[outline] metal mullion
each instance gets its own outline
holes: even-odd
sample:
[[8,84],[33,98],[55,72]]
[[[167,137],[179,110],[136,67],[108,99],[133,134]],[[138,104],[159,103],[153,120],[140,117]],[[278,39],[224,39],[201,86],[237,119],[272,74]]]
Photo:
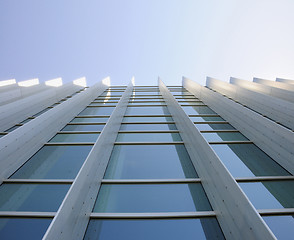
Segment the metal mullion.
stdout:
[[7,179],[3,180],[3,183],[31,183],[54,184],[69,184],[73,183],[74,179]]
[[168,106],[165,104],[159,105],[153,104],[155,105],[149,104],[151,105],[131,105],[129,103],[127,107],[161,107]]
[[100,123],[96,122],[83,122],[79,123],[77,122],[74,122],[66,124],[69,125],[105,125],[105,123],[102,123],[98,122]]
[[294,208],[287,208],[283,209],[258,209],[257,212],[262,216],[271,216],[288,215],[294,215]]
[[283,181],[294,180],[294,176],[260,176],[262,177],[257,176],[256,177],[252,177],[236,178],[234,179],[238,182],[252,182],[269,181]]
[[197,124],[229,124],[229,122],[225,121],[214,121],[200,122],[196,122],[198,121],[192,123]]
[[116,105],[112,105],[104,106],[100,105],[102,106],[97,106],[89,105],[86,107],[116,107]]
[[49,143],[45,143],[44,146],[92,146],[96,143],[94,142],[47,142]]
[[54,218],[56,214],[56,212],[31,212],[13,211],[0,211],[0,218],[7,217],[11,217],[28,218]]
[[186,179],[104,179],[102,180],[102,184],[168,184],[179,183],[177,184],[186,183],[200,183],[202,179],[198,178],[188,178]]
[[197,212],[161,212],[163,213],[158,212],[138,213],[91,213],[90,218],[93,219],[98,219],[96,218],[103,219],[169,219],[190,218],[201,218],[212,217],[216,217],[216,213],[213,211],[201,211]]
[[179,145],[183,144],[183,141],[179,141],[175,142],[115,142],[114,145]]
[[79,116],[74,117],[76,118],[108,118],[111,116],[109,115],[81,115]]
[[61,131],[57,132],[57,134],[99,134],[102,132],[100,131]]
[[220,115],[216,114],[197,114],[199,115],[195,114],[189,114],[191,115],[188,114],[189,117],[220,117]]
[[201,133],[216,133],[221,132],[219,133],[233,132],[240,132],[240,131],[232,129],[230,130],[200,130]]
[[185,106],[194,107],[199,107],[202,106],[200,107],[207,106],[206,104],[200,104],[196,105],[186,104],[187,105],[183,104],[180,104],[180,106],[184,106],[185,108]]
[[167,122],[123,122],[120,124],[175,124],[175,122],[174,121],[171,121]]
[[177,130],[121,130],[117,133],[128,133],[132,134],[141,133],[179,133],[179,131]]
[[250,141],[226,141],[218,142],[210,141],[212,142],[208,142],[208,143],[213,145],[214,144],[251,144],[254,142]]
[[124,117],[173,117],[170,115],[124,115]]

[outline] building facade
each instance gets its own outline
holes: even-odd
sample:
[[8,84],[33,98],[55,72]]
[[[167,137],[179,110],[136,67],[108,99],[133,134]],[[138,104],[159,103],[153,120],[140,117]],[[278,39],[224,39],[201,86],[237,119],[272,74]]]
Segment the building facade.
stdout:
[[[2,104],[0,108],[1,115],[0,122],[1,128],[0,149],[1,153],[0,168],[1,183],[0,190],[0,239],[129,239],[292,239],[294,234],[294,132],[294,83],[290,80],[279,79],[275,82],[255,78],[253,82],[232,78],[229,84],[209,77],[205,87],[184,77],[182,86],[167,86],[159,79],[158,86],[135,86],[133,79],[128,86],[111,86],[107,77],[90,88],[72,83],[54,88],[37,86],[24,90],[15,85],[0,87]],[[31,93],[11,96],[15,91]]]

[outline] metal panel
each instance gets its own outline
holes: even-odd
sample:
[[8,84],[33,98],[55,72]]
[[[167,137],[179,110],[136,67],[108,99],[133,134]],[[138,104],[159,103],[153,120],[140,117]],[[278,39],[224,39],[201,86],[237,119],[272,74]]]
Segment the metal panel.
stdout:
[[294,133],[290,130],[283,127],[253,111],[221,95],[186,78],[183,81],[185,88],[200,98],[211,108],[225,119],[249,139],[292,174],[294,174]]
[[47,240],[52,239],[52,240],[61,239],[65,240],[82,239],[88,223],[95,201],[97,195],[109,160],[120,125],[127,107],[128,102],[134,85],[130,83],[110,117],[95,144],[84,163],[71,187],[52,222],[43,238]]
[[253,91],[265,94],[279,98],[290,102],[294,102],[294,94],[293,92],[282,89],[277,88],[270,86],[263,85],[258,83],[252,82],[231,77],[230,79],[230,83],[246,88]]
[[294,80],[280,78],[276,78],[276,82],[281,82],[290,84],[294,84]]
[[237,101],[262,114],[274,120],[291,129],[294,129],[294,104],[284,100],[267,95],[249,90],[229,83],[218,80],[213,78],[207,77],[206,83],[207,87],[208,87]]
[[[200,133],[169,91],[165,86],[162,81],[159,81],[159,85],[163,96],[167,102],[169,110],[173,117],[179,130],[188,152],[197,172],[201,179],[205,191],[220,223],[220,225],[227,239],[276,239],[257,212],[226,168]],[[184,87],[192,93],[195,94],[191,86],[184,83]],[[197,97],[201,97],[198,93]]]
[[43,91],[10,103],[0,106],[0,131],[4,131],[18,123],[46,108],[50,106],[65,97],[77,91],[82,89],[83,87],[76,85],[72,83],[69,83],[59,87],[46,86],[47,90]]
[[259,83],[262,84],[269,86],[286,90],[291,91],[293,92],[294,90],[294,85],[282,82],[277,82],[264,79],[258,78],[253,78],[253,82]]
[[81,93],[76,95],[72,98],[46,112],[23,126],[6,135],[0,139],[0,150],[1,154],[0,161],[0,184],[3,179],[7,178],[35,153],[67,123],[88,105],[97,95],[102,93],[107,86],[103,81],[91,87]]

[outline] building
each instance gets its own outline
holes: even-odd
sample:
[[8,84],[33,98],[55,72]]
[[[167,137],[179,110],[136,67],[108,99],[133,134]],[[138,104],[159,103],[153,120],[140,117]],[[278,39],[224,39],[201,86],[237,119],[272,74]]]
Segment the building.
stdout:
[[182,86],[166,86],[160,79],[157,86],[135,86],[133,79],[128,86],[109,86],[111,81],[107,78],[89,88],[72,83],[58,87],[32,86],[24,90],[15,84],[0,87],[2,106],[0,106],[2,136],[0,140],[1,159],[0,164],[0,239],[108,239],[276,239],[292,239],[294,231],[294,136],[294,81],[279,79],[275,82],[259,79],[250,82],[232,78],[230,84],[208,77],[206,88],[184,77]]

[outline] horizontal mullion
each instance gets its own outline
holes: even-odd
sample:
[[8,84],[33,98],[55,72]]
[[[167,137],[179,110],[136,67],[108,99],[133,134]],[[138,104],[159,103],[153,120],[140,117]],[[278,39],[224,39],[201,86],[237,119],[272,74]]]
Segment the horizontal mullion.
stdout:
[[114,145],[174,145],[178,144],[180,145],[185,143],[182,141],[178,141],[176,142],[115,142]]
[[124,115],[124,117],[173,117],[170,115]]
[[116,105],[112,105],[102,106],[104,105],[98,106],[89,105],[86,107],[106,107],[104,108],[111,107],[116,107]]
[[52,184],[50,183],[59,184],[69,184],[73,183],[74,179],[7,179],[3,180],[3,183],[43,183]]
[[220,115],[216,114],[188,114],[189,117],[220,117]]
[[92,219],[97,218],[110,219],[108,218],[115,219],[155,219],[176,218],[192,218],[211,217],[215,217],[216,215],[217,214],[213,211],[200,211],[198,212],[159,212],[153,213],[155,212],[145,213],[91,213],[90,218]]
[[99,134],[102,132],[100,131],[61,131],[57,132],[57,134]]
[[120,130],[119,133],[130,133],[132,134],[135,133],[133,134],[138,133],[179,133],[179,131],[177,130]]
[[197,124],[229,124],[229,122],[225,121],[214,121],[200,122],[195,121],[195,122],[192,123]]
[[286,215],[294,215],[294,208],[286,208],[282,209],[260,209],[256,211],[262,216],[269,216]]
[[74,118],[108,118],[111,116],[109,115],[79,115]]
[[174,121],[170,121],[168,122],[124,122],[120,123],[125,125],[126,124],[175,124],[175,122]]
[[227,141],[217,142],[211,141],[207,143],[212,144],[251,144],[254,142],[250,141]]
[[43,144],[46,146],[91,146],[95,144],[95,142],[49,142],[47,143]]
[[233,130],[202,130],[199,132],[204,133],[217,133],[220,132],[218,133],[232,132],[240,132],[240,131],[232,129]]
[[153,104],[145,105],[141,105],[137,104],[139,105],[128,104],[127,107],[159,107],[168,106],[165,104]]
[[200,183],[202,179],[198,178],[189,178],[187,179],[103,179],[102,182],[104,184],[162,184],[179,183]]
[[0,211],[0,217],[15,217],[32,218],[51,218],[55,217],[56,212],[27,212],[9,211]]
[[253,182],[266,181],[289,180],[294,180],[294,176],[258,176],[256,177],[252,177],[236,178],[234,179],[238,182]]
[[107,123],[95,122],[79,122],[81,123],[77,122],[72,122],[67,124],[68,125],[104,125]]
[[207,105],[205,104],[192,104],[194,105],[190,104],[180,104],[180,106],[184,106],[185,108],[185,106],[194,107],[207,107]]

